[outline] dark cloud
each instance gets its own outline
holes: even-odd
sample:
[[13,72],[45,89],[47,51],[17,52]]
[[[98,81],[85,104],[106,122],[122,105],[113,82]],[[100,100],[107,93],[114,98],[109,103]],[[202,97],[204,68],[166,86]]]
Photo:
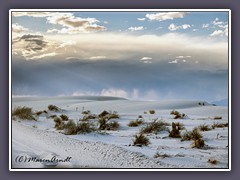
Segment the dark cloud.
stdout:
[[20,41],[25,41],[25,46],[26,50],[33,51],[37,51],[41,50],[45,47],[47,46],[47,42],[45,40],[44,42],[44,37],[41,35],[35,35],[27,34],[29,35],[24,35],[18,39],[18,43]]
[[48,96],[65,95],[70,95],[76,92],[94,92],[98,93],[105,89],[120,89],[130,93],[136,88],[139,92],[139,97],[145,96],[148,91],[154,90],[159,96],[158,100],[167,98],[190,99],[196,99],[213,100],[219,98],[226,98],[228,90],[228,71],[226,70],[216,71],[200,70],[194,70],[183,68],[179,65],[175,66],[167,63],[157,63],[147,64],[130,62],[110,61],[96,61],[92,62],[86,61],[79,61],[57,62],[48,63],[39,61],[30,62],[24,61],[19,61],[13,64],[12,72],[13,94],[18,95],[44,95]]

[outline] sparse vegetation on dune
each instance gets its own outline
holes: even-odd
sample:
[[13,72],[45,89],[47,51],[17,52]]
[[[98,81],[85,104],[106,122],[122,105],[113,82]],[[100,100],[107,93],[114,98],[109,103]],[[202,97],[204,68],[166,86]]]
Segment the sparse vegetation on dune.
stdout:
[[13,113],[12,111],[12,116],[19,117],[17,118],[22,119],[25,120],[23,119],[30,120],[36,120],[36,119],[33,115],[33,113],[32,108],[27,107],[23,106],[25,107],[18,107],[14,108]]
[[144,123],[145,122],[141,119],[135,119],[137,120],[133,120],[129,122],[128,126],[131,127],[136,127]]
[[214,119],[215,120],[219,120],[223,118],[220,116],[214,116],[213,120]]
[[63,128],[65,136],[66,135],[73,135],[85,133],[89,133],[95,131],[96,129],[94,125],[88,122],[75,123],[73,120],[69,120],[66,124],[64,124]]
[[116,121],[111,121],[111,119],[118,119],[119,117],[118,113],[116,111],[110,112],[104,111],[98,115],[99,119],[98,121],[99,125],[98,129],[101,130],[117,130],[119,127],[119,123]]
[[184,132],[186,133],[182,134],[181,139],[181,141],[188,141],[193,140],[195,141],[201,139],[203,137],[201,133],[200,134],[199,129],[200,128],[196,127],[191,131],[186,131]]
[[201,133],[200,133],[198,128],[194,128],[190,133],[191,139],[193,140],[197,140],[202,138],[203,137]]
[[99,128],[97,129],[102,130],[117,130],[119,127],[119,123],[116,121],[110,121],[106,115],[105,117],[103,117],[99,118],[98,122],[99,124]]
[[70,118],[66,115],[62,114],[61,116],[60,114],[60,118],[64,121],[68,121],[69,119]]
[[150,143],[149,139],[145,136],[143,136],[145,135],[141,133],[134,136],[135,139],[133,141],[133,145],[136,146],[146,146],[150,144]]
[[63,130],[64,128],[64,123],[61,118],[57,117],[54,118],[55,126],[54,127],[58,130]]
[[202,124],[203,125],[199,125],[198,128],[200,131],[210,131],[211,129],[208,125]]
[[157,112],[154,110],[149,110],[150,115],[151,114],[155,114]]
[[54,105],[49,105],[48,108],[49,111],[60,112],[60,108]]
[[208,159],[208,161],[209,163],[214,165],[218,163],[219,162],[215,159]]
[[154,158],[163,158],[172,157],[170,155],[163,153],[161,153],[157,152],[154,156]]
[[43,111],[38,111],[34,113],[36,116],[41,116],[39,115],[43,114]]
[[187,131],[185,131],[181,136],[181,141],[190,141],[192,139],[191,134],[191,132]]
[[171,115],[175,115],[174,119],[182,119],[187,117],[187,115],[183,113],[184,114],[182,114],[175,110],[173,110],[170,112]]
[[218,128],[222,128],[230,126],[229,125],[229,123],[215,123],[212,125],[212,129]]
[[157,119],[155,119],[145,127],[140,130],[141,134],[156,133],[160,132],[161,131],[165,131],[170,130],[165,126],[169,126],[170,124],[163,121],[161,121],[156,118]]
[[192,144],[192,148],[203,148],[205,144],[205,143],[203,139],[196,139],[198,140],[194,140]]
[[180,122],[176,123],[173,122],[172,125],[172,129],[169,134],[169,137],[176,138],[181,138],[180,130],[183,130],[184,128],[183,124],[179,123]]
[[92,119],[96,119],[98,117],[95,115],[91,114],[87,114],[83,116],[80,120],[81,121],[88,121]]
[[82,114],[88,115],[86,114],[91,114],[91,111],[89,110],[85,110],[87,111],[83,111]]
[[53,119],[57,117],[57,115],[53,115],[49,116],[49,117]]

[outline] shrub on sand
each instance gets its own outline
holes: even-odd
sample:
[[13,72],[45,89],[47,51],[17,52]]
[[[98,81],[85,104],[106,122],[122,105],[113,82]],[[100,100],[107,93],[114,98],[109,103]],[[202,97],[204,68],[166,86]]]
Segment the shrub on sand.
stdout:
[[155,119],[145,127],[140,130],[141,134],[146,133],[157,133],[161,131],[166,131],[169,129],[165,126],[167,126],[170,124],[163,121],[159,121],[157,118]]
[[13,110],[12,115],[17,117],[21,119],[32,120],[36,120],[34,116],[33,117],[33,113],[32,108],[27,107],[23,106],[25,107],[17,107]]
[[196,141],[195,139],[192,145],[192,148],[203,148],[205,144],[203,139],[197,139]]
[[200,131],[208,131],[212,129],[208,127],[210,126],[204,124],[203,125],[199,125],[198,128]]
[[138,146],[143,146],[141,145],[146,146],[150,144],[150,143],[149,139],[141,133],[139,134],[138,134],[134,136],[135,138],[133,141],[133,145]]
[[180,131],[181,130],[183,129],[183,125],[180,123],[174,123],[173,121],[172,125],[172,129],[169,134],[169,137],[176,138],[181,138]]
[[191,139],[193,140],[197,140],[202,138],[203,137],[201,133],[199,132],[198,128],[194,128],[190,133]]
[[154,156],[154,158],[163,158],[170,157],[170,155],[163,153],[161,153],[157,152]]
[[69,119],[70,118],[66,115],[62,114],[61,116],[60,114],[60,118],[64,121],[68,121]]
[[151,114],[155,114],[156,113],[155,110],[149,110],[150,115]]
[[140,119],[135,119],[137,120],[133,120],[129,122],[128,126],[131,127],[136,127],[142,124],[143,124],[144,121]]
[[181,136],[181,141],[190,141],[192,139],[191,134],[191,132],[187,131],[185,131]]
[[217,120],[219,120],[223,118],[220,116],[216,116],[212,119]]
[[48,108],[49,111],[52,111],[59,112],[60,110],[61,109],[56,106],[54,105],[49,105]]
[[222,128],[227,127],[230,125],[227,123],[215,123],[212,125],[212,129],[218,128]]
[[218,163],[219,162],[215,159],[208,159],[208,161],[209,163],[214,165]]

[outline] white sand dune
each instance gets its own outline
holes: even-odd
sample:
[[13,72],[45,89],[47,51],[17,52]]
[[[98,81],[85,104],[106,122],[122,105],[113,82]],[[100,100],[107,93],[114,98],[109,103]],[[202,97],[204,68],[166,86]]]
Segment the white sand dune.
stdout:
[[[155,118],[163,119],[171,124],[171,122],[182,122],[187,130],[191,130],[195,127],[201,124],[206,124],[210,126],[214,123],[213,116],[220,116],[223,118],[217,122],[228,122],[228,107],[213,106],[204,101],[190,100],[175,100],[151,102],[126,100],[122,98],[81,96],[82,97],[57,97],[53,98],[45,97],[14,97],[12,103],[12,107],[23,106],[31,107],[35,110],[45,110],[49,104],[54,104],[65,111],[56,114],[58,115],[64,113],[72,119],[77,121],[83,116],[81,113],[82,109],[89,110],[93,113],[97,114],[105,110],[117,111],[121,118],[117,120],[121,127],[116,131],[108,131],[107,134],[103,135],[96,132],[92,133],[67,136],[62,134],[55,130],[53,120],[41,115],[37,121],[17,120],[12,122],[12,164],[13,168],[46,168],[50,165],[37,162],[20,163],[15,161],[17,157],[23,155],[23,157],[36,157],[40,158],[53,156],[55,154],[58,158],[63,159],[67,158],[68,156],[72,157],[70,162],[64,163],[53,164],[53,166],[65,168],[228,168],[228,128],[218,128],[206,132],[202,132],[204,141],[207,145],[205,149],[196,149],[191,147],[191,141],[187,141],[181,142],[180,139],[168,138],[168,132],[161,132],[157,134],[150,134],[146,136],[150,139],[151,144],[146,147],[129,146],[132,142],[133,137],[144,126],[138,127],[127,127],[128,121],[136,119],[139,115],[143,115],[144,121],[149,122]],[[169,112],[174,109],[186,114],[188,118],[175,120]],[[170,155],[166,158],[153,158],[156,152]],[[215,159],[219,162],[214,165],[207,162],[210,158]],[[156,114],[143,114],[152,109],[156,110]],[[204,103],[204,105],[199,105],[199,102]]]

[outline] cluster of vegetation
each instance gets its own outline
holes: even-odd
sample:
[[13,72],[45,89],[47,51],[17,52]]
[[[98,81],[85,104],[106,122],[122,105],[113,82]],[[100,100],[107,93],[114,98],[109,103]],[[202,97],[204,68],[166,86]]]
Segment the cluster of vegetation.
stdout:
[[222,128],[227,127],[230,125],[227,123],[215,123],[212,125],[212,129],[218,128]]
[[220,116],[216,116],[212,119],[217,120],[219,120],[223,118]]
[[136,127],[144,123],[145,122],[141,119],[135,119],[137,120],[133,120],[129,122],[128,126],[131,127]]
[[98,116],[99,117],[98,122],[99,126],[98,129],[101,130],[117,130],[119,127],[119,123],[117,121],[113,121],[110,119],[118,119],[119,117],[118,113],[115,111],[111,112],[110,110],[110,112],[106,111],[101,112]]
[[150,115],[151,114],[155,114],[157,112],[154,110],[149,110]]
[[12,111],[12,116],[18,117],[20,119],[32,120],[36,120],[36,119],[33,115],[33,113],[32,108],[27,107],[23,106],[25,107],[18,107],[14,108],[13,113]]
[[154,158],[163,158],[161,159],[165,158],[170,157],[170,155],[163,153],[161,153],[157,152],[154,156]]
[[63,130],[65,135],[74,135],[84,133],[89,133],[95,131],[96,129],[93,124],[92,124],[88,122],[75,123],[73,120],[70,120],[66,122],[61,119],[62,118],[56,117],[55,119],[54,117],[55,127],[58,130]]
[[200,128],[196,127],[191,131],[186,131],[181,137],[181,141],[188,141],[193,140],[192,147],[195,148],[203,148],[205,144],[204,140],[201,138],[203,137],[201,133],[200,134],[199,129]]
[[185,141],[194,140],[201,139],[203,137],[201,133],[200,133],[198,128],[195,128],[191,131],[187,131],[182,135],[181,140],[181,141]]
[[69,119],[70,118],[66,115],[62,114],[61,116],[60,114],[60,118],[64,121],[68,121]]
[[138,134],[134,136],[135,139],[133,141],[133,145],[136,146],[146,146],[150,144],[149,138],[148,138],[142,133]]
[[43,111],[38,111],[34,113],[36,116],[39,116],[44,113],[47,114],[47,111],[45,110]]
[[208,161],[209,163],[214,165],[218,163],[219,162],[215,159],[208,159]]
[[88,121],[92,119],[96,119],[98,117],[96,115],[92,114],[87,114],[83,116],[80,120],[81,121]]
[[[69,135],[75,134],[86,133],[92,132],[98,130],[117,130],[119,127],[119,123],[116,121],[112,121],[111,119],[115,118],[119,118],[119,114],[118,116],[117,112],[110,112],[104,111],[97,116],[98,115],[91,114],[91,112],[90,111],[86,111],[84,116],[81,120],[80,118],[80,122],[76,124],[73,120],[69,120],[69,118],[68,116],[63,114],[58,117],[55,115],[51,117],[54,119],[55,124],[55,128],[58,130],[63,130],[64,132],[64,134]],[[95,119],[98,118],[98,121],[93,121],[95,122],[90,121],[91,119]],[[98,127],[97,129],[97,125],[98,123]]]
[[67,135],[72,135],[85,133],[89,133],[95,131],[96,131],[96,129],[94,125],[88,122],[75,123],[73,120],[71,120],[67,122],[64,127],[64,134]]
[[208,125],[202,124],[204,125],[199,125],[198,128],[200,131],[210,131],[211,129]]
[[175,115],[174,119],[182,119],[188,116],[185,115],[187,114],[182,113],[184,114],[182,114],[175,110],[173,110],[169,113],[172,115]]
[[183,124],[178,122],[179,123],[176,123],[172,122],[172,129],[169,134],[169,137],[176,138],[181,138],[181,136],[180,131],[184,129],[184,128]]
[[54,105],[49,105],[48,108],[49,111],[59,112],[60,110],[60,108]]
[[89,115],[87,114],[91,114],[91,111],[89,110],[85,110],[87,111],[83,111],[82,114]]
[[98,122],[99,124],[99,128],[97,129],[102,130],[117,130],[119,127],[119,123],[116,121],[109,121],[111,120],[107,117],[109,116],[105,116],[100,118],[99,118]]
[[163,131],[167,131],[169,130],[167,126],[171,125],[170,124],[163,121],[158,120],[158,118],[155,119],[145,127],[140,130],[140,134],[159,133],[157,132]]

